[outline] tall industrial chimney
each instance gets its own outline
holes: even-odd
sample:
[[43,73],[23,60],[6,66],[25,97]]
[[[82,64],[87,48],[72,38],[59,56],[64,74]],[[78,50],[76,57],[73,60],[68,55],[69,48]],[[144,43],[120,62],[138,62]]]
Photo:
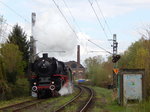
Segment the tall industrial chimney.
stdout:
[[80,45],[78,45],[77,48],[77,62],[79,66],[80,64]]
[[31,45],[30,46],[31,58],[30,57],[32,63],[35,59],[36,53],[36,46],[34,34],[34,28],[36,20],[36,13],[32,13],[31,18],[32,25],[31,30],[32,35],[31,33],[32,36],[30,38],[30,43]]

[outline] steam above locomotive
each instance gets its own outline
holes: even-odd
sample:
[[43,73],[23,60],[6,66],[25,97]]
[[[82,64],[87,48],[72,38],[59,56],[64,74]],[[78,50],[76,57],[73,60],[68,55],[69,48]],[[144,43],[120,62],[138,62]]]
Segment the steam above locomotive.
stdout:
[[32,96],[38,97],[39,98],[52,96],[59,95],[59,91],[64,87],[67,87],[71,82],[72,84],[72,76],[71,71],[63,62],[59,61],[53,57],[48,57],[48,54],[43,54],[43,57],[36,59],[32,65],[32,70],[31,70],[33,74],[31,78],[31,84],[32,92]]

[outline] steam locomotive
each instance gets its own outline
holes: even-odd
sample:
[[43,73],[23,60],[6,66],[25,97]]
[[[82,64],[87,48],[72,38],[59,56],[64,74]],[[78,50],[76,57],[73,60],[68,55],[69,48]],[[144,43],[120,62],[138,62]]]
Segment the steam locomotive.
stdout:
[[31,78],[31,92],[33,97],[37,97],[40,98],[56,96],[60,95],[61,91],[62,88],[64,87],[68,88],[68,86],[73,86],[69,84],[72,84],[72,73],[69,67],[66,66],[64,62],[58,61],[56,58],[52,57],[48,57],[48,54],[46,53],[42,55],[44,56],[43,57],[36,59],[31,65],[31,70],[33,74]]

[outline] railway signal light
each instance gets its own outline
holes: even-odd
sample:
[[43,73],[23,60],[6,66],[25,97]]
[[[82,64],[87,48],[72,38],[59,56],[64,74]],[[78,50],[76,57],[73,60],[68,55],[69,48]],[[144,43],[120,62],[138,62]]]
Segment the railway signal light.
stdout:
[[121,56],[119,55],[114,55],[112,61],[114,63],[115,63],[119,60]]

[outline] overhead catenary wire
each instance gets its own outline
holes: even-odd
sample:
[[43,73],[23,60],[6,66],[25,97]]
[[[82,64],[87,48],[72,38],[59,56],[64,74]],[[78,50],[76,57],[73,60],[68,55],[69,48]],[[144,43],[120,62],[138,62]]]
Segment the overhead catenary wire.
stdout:
[[[30,24],[31,24],[31,22],[21,15],[12,8],[5,3],[1,1],[0,2],[2,4],[10,10],[15,14],[26,22]],[[4,23],[13,28],[13,26],[9,24],[5,21],[3,21]],[[46,43],[45,46],[47,46]],[[38,40],[38,42],[39,42],[39,41]]]
[[[17,12],[12,8],[5,3],[0,0],[0,3],[6,7],[16,15],[22,19],[26,22],[30,24],[31,24],[31,22],[27,20],[27,19]],[[3,21],[6,25],[12,28],[14,27],[5,21]]]
[[30,21],[29,21],[17,12],[12,8],[3,2],[1,0],[0,3],[2,4],[14,13],[21,18],[28,23],[30,23]]
[[[90,40],[86,38],[86,40],[100,48],[106,52],[110,54],[112,54],[112,53],[108,51],[102,47],[101,47],[95,43]],[[65,19],[69,26],[71,26],[64,15],[59,7],[55,1],[56,0],[53,0],[53,1],[61,13],[62,15]],[[69,11],[70,15],[71,15],[73,20],[75,21],[75,19],[72,14],[68,6],[64,0],[63,1],[65,5]],[[79,29],[80,31],[80,27],[78,25]],[[76,25],[77,25],[77,24],[76,23]],[[103,26],[102,25],[102,27],[103,27]],[[72,27],[71,28],[72,30]],[[73,30],[74,32],[74,29]],[[75,33],[76,33],[76,32],[75,31]]]
[[110,54],[114,54],[108,51],[102,47],[95,43],[90,40],[88,40],[88,41],[101,49]]
[[106,52],[104,51],[98,51],[94,50],[96,51],[92,50],[90,51],[88,51],[92,53],[95,52]]
[[95,1],[100,12],[104,20],[108,30],[112,36],[112,32],[107,22],[102,10],[100,7],[100,6],[97,0],[95,0]]
[[56,0],[52,0],[55,5],[61,14],[63,18],[64,18],[68,25],[75,35],[78,40],[79,40],[79,38],[75,31],[72,27],[63,13],[56,2],[54,1]]
[[3,19],[3,16],[1,20],[1,25],[0,38],[0,44],[1,42],[4,43],[2,42],[4,37],[6,41],[8,36],[9,35],[5,36],[3,36],[7,33],[4,31],[6,31],[8,26],[12,28],[13,28],[13,26],[7,23],[6,20]]
[[[81,29],[77,23],[73,15],[72,14],[72,13],[69,8],[66,2],[64,1],[66,0],[63,0],[63,2],[68,10],[71,16],[73,21],[79,30],[81,32],[82,32]],[[89,40],[87,38],[84,39]],[[85,47],[86,51],[87,49]],[[85,54],[85,49],[84,51]]]
[[[31,24],[31,22],[17,12],[12,8],[5,3],[1,1],[0,2],[2,4],[10,10],[16,15],[22,19],[26,22],[30,24]],[[5,21],[3,21],[5,24],[13,28],[13,26],[9,24]],[[47,47],[49,46],[39,41],[38,42]],[[7,37],[6,37],[2,35],[0,35],[0,36],[5,38],[7,41]],[[45,33],[45,32],[44,31],[44,33]]]
[[71,11],[68,6],[65,0],[63,0],[63,2],[68,10],[71,16],[73,21],[76,25],[79,30],[80,32],[81,30],[73,15],[71,12]]
[[[76,21],[69,8],[66,2],[64,1],[66,0],[63,0],[64,3],[70,14],[74,22],[80,31],[81,31],[81,30]],[[87,37],[86,40],[88,40]],[[92,43],[94,43],[93,41]]]
[[4,17],[0,15],[1,22],[1,26],[3,23],[6,24],[8,26],[13,28],[13,26],[6,22],[7,21],[3,18]]
[[[62,12],[61,10],[55,1],[56,0],[53,0],[54,3],[60,12],[61,14],[64,18],[67,23],[76,36],[77,38],[78,39],[79,39],[75,31],[70,24],[63,13]],[[32,23],[29,21],[21,15],[18,13],[13,9],[3,2],[1,0],[0,3],[4,5],[11,10],[11,11],[24,20],[29,23]],[[103,48],[98,45],[90,40],[87,40],[98,47],[102,49],[110,54],[112,54],[110,52]],[[75,23],[75,19],[71,13],[71,11],[69,11],[74,21]],[[13,27],[13,26],[5,22],[5,23],[11,27]],[[67,5],[66,2],[64,2],[66,5],[68,7]],[[44,44],[42,44],[46,46],[48,45]],[[103,30],[105,31],[104,27]],[[78,27],[80,30],[79,26]],[[68,9],[69,9],[70,8],[68,8]]]
[[[26,22],[30,24],[31,24],[31,22],[17,12],[12,8],[5,3],[1,1],[0,2],[2,4],[10,10],[16,15],[18,16]],[[3,21],[5,24],[13,28],[13,26],[9,24],[5,21]],[[49,46],[39,41],[38,42],[42,44],[43,44],[43,45],[48,47]],[[3,37],[6,39],[8,38],[1,35]],[[40,29],[40,31],[41,31],[41,30]],[[45,32],[44,31],[44,33],[45,33]]]
[[[77,27],[80,33],[81,32],[82,32],[80,27],[76,21],[75,18],[72,13],[67,4],[65,0],[63,0],[63,2],[65,6],[68,10],[71,17],[74,23]],[[82,41],[80,41],[81,43],[82,45]],[[85,49],[84,47],[84,51],[85,53]]]
[[107,41],[109,42],[110,46],[112,44],[108,41],[109,39],[104,27],[103,26],[95,10],[93,6],[91,1],[89,0],[87,1],[89,2],[92,9],[98,21],[98,22],[100,25],[107,39]]

